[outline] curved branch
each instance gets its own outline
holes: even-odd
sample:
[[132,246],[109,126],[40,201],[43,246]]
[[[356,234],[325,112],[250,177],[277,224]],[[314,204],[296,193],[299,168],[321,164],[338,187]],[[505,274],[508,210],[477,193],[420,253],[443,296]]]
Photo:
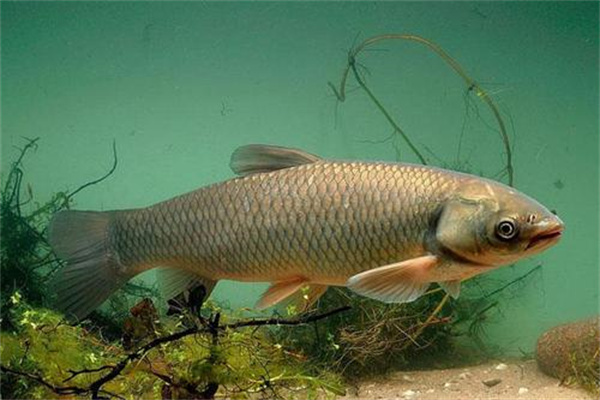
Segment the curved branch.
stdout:
[[78,188],[72,192],[66,195],[65,201],[67,202],[79,192],[88,187],[99,183],[106,179],[113,174],[117,167],[118,162],[116,146],[116,141],[113,140],[113,146],[112,144],[113,154],[113,164],[110,170],[106,174],[99,178],[95,180],[86,183],[82,185]]

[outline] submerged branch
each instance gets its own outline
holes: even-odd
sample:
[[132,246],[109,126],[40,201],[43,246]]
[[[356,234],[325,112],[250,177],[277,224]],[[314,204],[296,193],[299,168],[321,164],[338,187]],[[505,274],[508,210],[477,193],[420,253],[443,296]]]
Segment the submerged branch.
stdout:
[[110,365],[105,365],[98,368],[92,369],[75,370],[69,369],[68,372],[72,375],[67,378],[64,379],[63,382],[67,382],[72,379],[79,375],[84,374],[98,372],[108,369],[112,369],[114,367]]
[[243,327],[273,325],[285,325],[289,326],[306,324],[327,318],[333,315],[350,310],[351,306],[343,306],[321,314],[311,314],[303,315],[299,317],[291,319],[278,318],[260,319],[252,319],[224,325],[221,326],[221,329],[235,329]]
[[472,78],[468,75],[461,65],[438,45],[433,42],[418,35],[404,34],[384,34],[369,38],[365,40],[357,46],[349,51],[347,64],[343,72],[339,87],[330,82],[327,83],[341,103],[346,100],[346,89],[349,72],[352,71],[355,78],[361,87],[384,115],[388,121],[407,143],[411,149],[425,165],[424,158],[412,143],[408,137],[391,117],[380,101],[372,93],[358,73],[356,67],[356,59],[360,53],[369,47],[379,42],[391,40],[405,40],[415,42],[424,45],[436,54],[446,62],[464,82],[469,91],[473,91],[490,109],[498,125],[505,151],[506,159],[506,169],[508,176],[508,184],[512,187],[514,179],[514,172],[512,158],[512,151],[508,134],[503,120],[496,104],[489,94]]

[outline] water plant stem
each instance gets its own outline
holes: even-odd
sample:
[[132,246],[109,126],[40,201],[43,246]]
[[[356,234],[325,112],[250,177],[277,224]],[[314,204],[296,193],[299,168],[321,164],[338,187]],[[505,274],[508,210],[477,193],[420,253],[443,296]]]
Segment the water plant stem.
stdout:
[[359,54],[369,47],[382,41],[397,40],[405,40],[415,42],[424,45],[445,61],[460,77],[464,82],[468,91],[473,91],[488,107],[492,113],[498,125],[505,152],[505,169],[507,173],[509,186],[513,186],[514,180],[513,156],[510,141],[505,124],[496,103],[486,91],[472,78],[466,72],[461,65],[438,45],[433,42],[418,35],[406,34],[382,34],[367,39],[349,51],[347,64],[343,71],[341,81],[338,89],[333,83],[327,82],[339,101],[345,101],[347,80],[351,70],[358,83],[394,128],[396,132],[400,134],[418,158],[424,163],[424,158],[412,143],[408,136],[391,117],[389,113],[365,83],[356,70],[356,60]]
[[411,337],[411,342],[406,342],[403,346],[405,349],[411,343],[416,343],[416,339],[421,335],[425,328],[429,326],[433,320],[442,309],[444,305],[445,305],[449,298],[449,294],[445,294],[436,307],[431,313],[425,321],[419,327],[416,331]]

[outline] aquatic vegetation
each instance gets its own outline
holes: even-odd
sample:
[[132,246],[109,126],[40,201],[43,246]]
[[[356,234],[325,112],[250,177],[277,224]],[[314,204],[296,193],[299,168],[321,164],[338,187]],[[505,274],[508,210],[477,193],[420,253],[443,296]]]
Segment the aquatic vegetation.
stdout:
[[[475,93],[477,97],[487,105],[496,120],[503,144],[506,160],[503,172],[507,173],[508,183],[512,187],[514,180],[514,169],[512,159],[512,149],[506,126],[496,103],[487,91],[465,71],[463,67],[440,46],[430,40],[417,35],[407,34],[383,34],[366,39],[348,52],[347,64],[343,71],[340,83],[337,87],[331,82],[327,83],[340,103],[345,101],[348,77],[351,72],[359,85],[383,115],[393,128],[395,133],[400,136],[422,164],[427,165],[426,158],[392,116],[379,99],[375,95],[372,89],[366,84],[366,80],[359,70],[359,67],[364,67],[357,60],[359,55],[375,44],[386,41],[410,41],[423,45],[440,57],[464,82],[466,87],[466,94]],[[397,155],[400,152],[396,148]]]
[[[538,265],[520,276],[494,289],[486,289],[486,277],[472,278],[479,283],[468,289],[457,299],[452,299],[439,288],[432,288],[427,294],[414,302],[402,304],[387,304],[357,295],[346,289],[332,288],[320,299],[318,307],[337,307],[345,305],[352,307],[349,311],[293,330],[283,327],[272,332],[275,341],[306,357],[313,368],[331,370],[351,380],[367,376],[382,375],[399,368],[413,368],[418,365],[424,366],[433,361],[437,364],[452,364],[452,356],[457,349],[455,345],[457,337],[465,338],[477,347],[468,350],[472,358],[497,355],[495,350],[485,341],[486,326],[502,308],[501,298],[510,288],[516,294],[529,283],[542,266]],[[293,316],[297,311],[294,306],[284,311]]]
[[18,331],[1,333],[2,383],[2,396],[6,398],[57,398],[64,395],[80,397],[151,398],[190,398],[207,399],[216,397],[241,398],[265,397],[272,398],[328,398],[345,394],[339,379],[332,373],[308,371],[302,359],[282,346],[275,344],[257,327],[271,325],[299,325],[319,320],[342,310],[316,315],[287,319],[276,318],[238,320],[221,315],[219,308],[212,304],[208,304],[209,318],[188,313],[161,320],[144,318],[156,314],[150,300],[143,301],[131,319],[129,325],[138,323],[136,349],[126,351],[119,343],[109,342],[80,326],[72,326],[65,323],[62,316],[49,310],[34,308],[24,303],[17,292],[12,297],[11,317]]
[[1,289],[1,308],[2,329],[7,329],[10,319],[6,317],[10,306],[10,297],[16,290],[32,304],[40,306],[45,304],[48,296],[47,290],[44,284],[48,276],[58,264],[52,253],[43,233],[49,218],[53,212],[67,206],[69,201],[68,194],[61,192],[55,194],[50,200],[43,204],[35,206],[32,212],[26,213],[21,210],[25,205],[32,209],[33,195],[31,187],[27,186],[25,199],[22,192],[23,160],[28,152],[36,149],[38,139],[28,140],[6,176],[0,195],[0,229],[2,236],[0,243]]
[[571,373],[564,379],[563,383],[567,385],[574,385],[580,387],[597,396],[600,395],[600,353],[597,349],[595,353],[588,357],[583,357],[579,354],[575,353],[571,354]]
[[447,303],[449,296],[444,294],[440,289],[435,289],[415,302],[402,304],[387,304],[357,295],[346,289],[335,288],[328,291],[320,301],[320,306],[335,307],[343,305],[351,305],[351,310],[302,328],[291,330],[282,328],[274,333],[277,340],[305,355],[316,365],[331,369],[349,378],[384,373],[392,368],[405,366],[418,353],[442,351],[450,345],[451,333],[448,315],[451,309]]
[[[2,323],[2,330],[13,329],[9,315],[12,305],[10,298],[16,291],[29,304],[35,307],[46,306],[51,302],[54,294],[48,287],[48,279],[61,265],[61,261],[56,258],[46,239],[46,231],[49,220],[55,212],[70,208],[76,195],[83,190],[103,181],[115,172],[118,162],[115,143],[113,143],[113,163],[111,168],[100,178],[87,182],[70,192],[62,191],[56,193],[47,201],[40,203],[35,200],[32,187],[28,185],[23,189],[24,161],[29,153],[37,149],[39,138],[28,139],[6,175],[0,194],[0,230],[2,237],[0,244],[0,264],[2,277],[0,291],[0,316]],[[95,312],[92,317],[92,321],[103,327],[105,336],[120,337],[120,328],[123,319],[128,313],[128,297],[137,298],[156,295],[157,291],[140,284],[128,283],[119,294],[111,299],[105,312]]]

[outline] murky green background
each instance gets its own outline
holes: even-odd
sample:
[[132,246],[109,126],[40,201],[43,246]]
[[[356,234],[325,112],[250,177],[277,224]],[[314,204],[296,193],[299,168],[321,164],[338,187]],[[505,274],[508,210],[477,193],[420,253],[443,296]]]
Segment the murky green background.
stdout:
[[[116,138],[119,152],[119,169],[109,180],[77,195],[77,208],[100,210],[145,206],[232,176],[227,164],[233,148],[246,143],[269,143],[299,147],[326,157],[395,160],[396,154],[390,141],[379,143],[393,132],[362,91],[351,92],[346,102],[338,105],[326,83],[339,81],[347,50],[357,40],[381,33],[415,33],[439,43],[497,99],[513,137],[517,187],[558,212],[568,227],[561,244],[542,255],[490,274],[498,287],[540,264],[544,265],[520,291],[510,290],[502,299],[502,309],[488,321],[488,341],[514,353],[531,350],[537,335],[550,325],[598,313],[599,176],[598,165],[598,4],[593,2],[451,3],[424,2],[340,3],[58,2],[2,2],[2,16],[2,168],[4,172],[26,138],[40,137],[39,150],[26,160],[26,179],[40,201],[56,191],[70,189],[101,175],[111,166],[111,141]],[[467,113],[463,83],[438,58],[416,43],[384,43],[359,60],[369,69],[368,83],[413,139],[427,153],[433,165],[466,160],[474,172],[492,176],[502,168],[501,140],[485,107],[479,106],[480,116],[472,109]],[[252,305],[264,285],[221,282],[215,294],[235,306]],[[402,161],[417,161],[406,148],[401,153]],[[460,155],[457,147],[463,131]]]

